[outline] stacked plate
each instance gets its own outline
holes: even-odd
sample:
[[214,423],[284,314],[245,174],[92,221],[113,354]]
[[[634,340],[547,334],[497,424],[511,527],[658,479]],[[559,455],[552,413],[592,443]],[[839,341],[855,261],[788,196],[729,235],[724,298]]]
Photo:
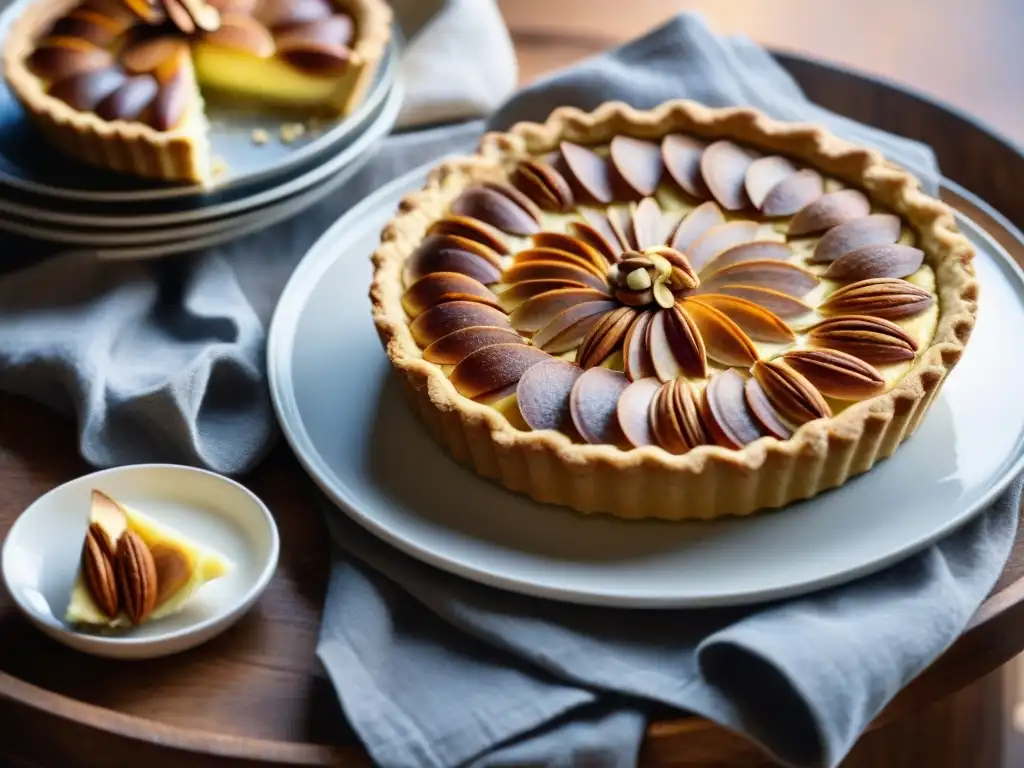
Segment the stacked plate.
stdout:
[[[235,105],[207,103],[213,157],[224,169],[210,186],[159,183],[106,172],[78,164],[49,147],[36,132],[8,88],[0,83],[0,230],[57,244],[64,250],[85,251],[112,258],[142,258],[189,251],[230,241],[296,215],[337,189],[364,165],[396,123],[403,96],[399,75],[399,42],[396,35],[362,104],[347,117],[314,125],[300,124],[251,112]],[[0,37],[25,3],[17,2],[0,17]]]

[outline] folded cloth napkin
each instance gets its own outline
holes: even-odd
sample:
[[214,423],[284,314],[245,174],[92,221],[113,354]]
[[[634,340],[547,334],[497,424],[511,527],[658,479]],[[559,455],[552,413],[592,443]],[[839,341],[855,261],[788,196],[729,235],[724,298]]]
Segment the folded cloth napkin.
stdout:
[[[1001,570],[1013,539],[1020,491],[1017,486],[971,524],[933,548],[879,575],[820,594],[750,610],[628,613],[566,606],[499,592],[437,572],[386,547],[335,512],[327,514],[337,545],[319,652],[355,731],[382,766],[632,765],[650,709],[665,706],[700,713],[763,744],[783,761],[800,766],[835,765],[881,706],[954,640]],[[274,435],[263,383],[262,330],[282,285],[298,257],[337,215],[382,182],[441,153],[467,148],[483,128],[481,122],[395,135],[372,163],[332,198],[284,225],[203,255],[156,264],[105,264],[81,257],[56,259],[0,277],[0,386],[78,413],[83,456],[96,465],[159,460],[202,464],[223,472],[242,472],[256,462]],[[761,50],[745,39],[718,39],[694,16],[682,15],[637,42],[537,83],[505,104],[489,122],[500,129],[519,119],[542,119],[555,104],[590,106],[613,97],[642,107],[683,95],[713,104],[752,104],[782,118],[819,120],[845,136],[878,146],[936,188],[937,169],[927,148],[850,122],[805,102],[794,82]],[[414,34],[411,47],[428,62],[434,97],[453,105],[450,112],[411,98],[402,120],[416,126],[491,108],[513,78],[509,50],[494,4],[480,0],[451,1],[431,17],[409,0],[395,4]],[[458,46],[429,43],[431,33],[459,41]],[[460,94],[436,80],[469,83]],[[476,78],[485,65],[505,76]],[[418,66],[407,72],[415,92]],[[450,32],[462,21],[473,33]]]
[[[151,263],[114,263],[78,253],[41,259],[55,248],[0,234],[5,274],[0,274],[0,390],[29,397],[77,417],[81,455],[95,466],[153,461],[168,461],[203,466],[225,473],[241,473],[256,465],[278,434],[264,380],[265,329],[276,299],[297,261],[335,218],[379,185],[457,146],[469,148],[481,130],[480,124],[463,122],[448,128],[401,133],[388,139],[379,154],[352,180],[313,209],[267,231],[203,253]],[[483,117],[493,111],[516,87],[516,58],[497,6],[490,0],[394,0],[395,15],[408,41],[402,65],[406,95],[399,121],[406,127]]]
[[[813,768],[837,765],[887,702],[955,640],[1002,570],[1016,532],[1022,485],[1018,482],[972,523],[931,548],[879,574],[813,595],[745,609],[682,611],[623,611],[565,605],[503,592],[446,574],[391,549],[324,503],[336,548],[318,653],[337,690],[348,719],[376,762],[383,766],[634,766],[649,711],[666,707],[696,713],[750,738],[787,765]],[[935,159],[927,147],[845,120],[807,102],[792,79],[763,51],[746,39],[719,39],[696,16],[682,15],[635,42],[540,81],[508,101],[489,122],[499,129],[521,119],[543,119],[555,105],[591,107],[613,98],[642,107],[683,95],[716,105],[751,104],[783,119],[820,121],[846,137],[879,147],[894,161],[913,169],[933,192],[940,179]]]

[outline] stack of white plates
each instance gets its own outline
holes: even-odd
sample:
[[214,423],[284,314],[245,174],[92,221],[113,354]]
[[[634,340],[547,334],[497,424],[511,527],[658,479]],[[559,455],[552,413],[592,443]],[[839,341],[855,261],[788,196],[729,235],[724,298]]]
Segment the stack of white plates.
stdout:
[[[227,168],[210,186],[162,183],[110,173],[77,163],[52,149],[37,133],[7,87],[0,83],[0,230],[60,245],[61,250],[86,251],[107,257],[140,258],[190,251],[230,241],[294,216],[337,189],[364,165],[395,124],[403,97],[399,74],[399,40],[394,39],[363,102],[350,116],[315,126],[296,138],[287,118],[275,119],[226,105],[207,102],[213,156]],[[11,5],[0,19],[0,37],[25,3]]]

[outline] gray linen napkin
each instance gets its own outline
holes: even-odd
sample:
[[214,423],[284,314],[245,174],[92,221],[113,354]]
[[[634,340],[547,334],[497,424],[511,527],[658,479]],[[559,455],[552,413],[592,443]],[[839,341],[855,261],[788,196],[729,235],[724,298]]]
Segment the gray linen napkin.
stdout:
[[[752,739],[785,764],[811,768],[837,765],[887,702],[955,640],[1000,573],[1015,536],[1022,487],[1019,481],[975,521],[935,546],[877,575],[808,596],[745,609],[686,611],[622,611],[564,605],[503,592],[442,573],[383,544],[324,502],[336,546],[318,653],[337,690],[347,717],[376,762],[384,766],[633,766],[650,711],[664,707],[696,713]],[[499,128],[521,119],[542,119],[555,105],[572,104],[587,108],[611,98],[646,107],[672,97],[689,96],[715,105],[752,104],[782,118],[823,121],[840,134],[881,148],[893,160],[912,168],[932,191],[937,188],[938,169],[928,148],[842,119],[806,102],[792,79],[748,39],[716,39],[698,17],[682,15],[635,42],[539,82],[510,100],[489,122]]]

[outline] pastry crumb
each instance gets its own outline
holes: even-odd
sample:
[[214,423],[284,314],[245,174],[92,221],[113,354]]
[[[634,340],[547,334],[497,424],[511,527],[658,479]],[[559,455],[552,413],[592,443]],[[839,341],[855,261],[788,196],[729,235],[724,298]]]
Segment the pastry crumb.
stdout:
[[289,144],[304,135],[306,131],[306,126],[301,123],[286,123],[281,126],[280,131],[280,138],[283,143]]
[[264,145],[269,141],[270,137],[268,132],[260,127],[252,130],[251,136],[253,143],[257,145]]

